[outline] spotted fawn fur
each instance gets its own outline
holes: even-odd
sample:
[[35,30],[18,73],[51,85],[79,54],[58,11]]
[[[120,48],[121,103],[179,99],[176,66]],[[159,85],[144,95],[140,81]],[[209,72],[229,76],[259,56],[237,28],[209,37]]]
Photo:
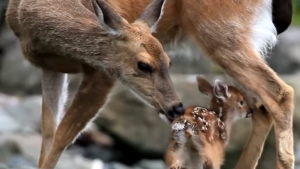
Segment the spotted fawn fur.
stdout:
[[232,86],[228,86],[219,80],[215,80],[214,87],[201,76],[197,76],[198,87],[200,92],[210,96],[211,99],[209,109],[198,106],[191,106],[186,109],[184,115],[174,120],[172,124],[172,137],[166,155],[166,160],[167,164],[170,169],[200,169],[204,168],[215,169],[219,169],[222,164],[224,159],[225,147],[229,139],[230,129],[233,123],[237,120],[243,118],[251,117],[251,111],[244,98],[244,94],[236,88]]

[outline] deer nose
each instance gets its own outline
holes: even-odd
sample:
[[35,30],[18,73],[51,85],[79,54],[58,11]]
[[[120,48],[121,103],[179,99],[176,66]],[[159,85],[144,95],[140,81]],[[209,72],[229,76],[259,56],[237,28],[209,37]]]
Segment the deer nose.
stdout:
[[174,118],[176,118],[184,114],[185,109],[184,108],[182,103],[178,103],[180,104],[177,104],[173,106],[171,111],[169,113],[170,116]]

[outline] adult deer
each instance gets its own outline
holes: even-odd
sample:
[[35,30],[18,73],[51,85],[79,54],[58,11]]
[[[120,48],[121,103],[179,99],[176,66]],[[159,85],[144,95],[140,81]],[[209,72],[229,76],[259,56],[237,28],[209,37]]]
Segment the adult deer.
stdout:
[[[104,105],[106,98],[114,84],[116,79],[123,83],[162,113],[164,113],[169,117],[174,117],[183,113],[184,109],[175,91],[168,72],[170,61],[158,40],[150,34],[156,30],[157,23],[160,19],[162,6],[164,1],[156,1],[152,3],[148,7],[134,23],[130,23],[120,15],[103,0],[95,0],[82,2],[74,0],[10,0],[7,12],[7,21],[17,37],[19,38],[24,56],[33,64],[42,69],[42,92],[43,96],[42,109],[42,145],[39,163],[39,167],[49,169],[54,168],[63,151],[95,116],[100,108]],[[83,80],[70,107],[63,116],[67,87],[67,76],[61,73],[83,73]]]
[[[293,103],[293,89],[281,80],[276,74],[264,61],[265,49],[275,46],[276,40],[276,35],[285,31],[291,22],[292,0],[270,0],[257,0],[245,1],[233,0],[229,1],[209,0],[167,0],[164,6],[163,14],[158,23],[151,28],[157,28],[155,35],[162,43],[173,41],[178,37],[189,34],[193,37],[208,57],[223,68],[226,73],[238,82],[245,88],[260,98],[266,109],[273,116],[276,136],[277,168],[294,168],[293,136],[292,129]],[[7,12],[7,21],[21,41],[24,53],[36,53],[28,58],[35,64],[51,70],[58,67],[66,72],[79,72],[77,65],[83,62],[89,65],[97,65],[98,59],[91,61],[89,55],[95,56],[100,50],[98,45],[91,45],[91,41],[83,37],[82,31],[95,29],[88,29],[95,22],[95,18],[90,0],[51,0],[11,0]],[[236,168],[254,168],[261,153],[263,144],[271,127],[272,123],[262,123],[258,126],[254,125],[252,134]],[[153,0],[105,0],[130,23],[136,20]],[[72,113],[72,120],[69,111],[62,121],[79,121],[84,119],[76,119],[78,113]],[[67,56],[58,59],[40,60],[35,58],[53,58],[59,51]],[[107,37],[99,29],[88,35]],[[118,73],[105,69],[110,73],[122,79],[126,73]],[[73,107],[83,104],[93,104],[74,100]],[[153,10],[143,15],[145,17],[151,14],[161,13],[157,10]],[[82,86],[87,86],[91,78],[86,77]],[[62,46],[57,45],[57,39],[66,44]],[[45,39],[44,46],[40,47],[41,38]],[[116,24],[103,20],[114,28]],[[128,65],[122,59],[120,66]],[[66,25],[62,30],[56,29],[62,25]],[[78,28],[80,33],[74,33],[74,28]],[[119,60],[121,55],[116,55],[114,60]],[[163,0],[155,0],[154,3],[162,3]],[[30,43],[39,44],[39,46],[30,46]],[[44,133],[44,138],[49,138],[49,134]],[[44,120],[44,124],[53,122]],[[64,36],[56,36],[63,32]],[[43,109],[49,111],[44,104]],[[253,145],[260,149],[252,149]],[[83,51],[90,52],[87,56]],[[79,49],[73,46],[83,46]],[[93,85],[96,91],[98,85]],[[108,32],[115,32],[108,28]],[[78,97],[84,94],[79,92]],[[58,126],[59,130],[64,123]],[[63,139],[57,138],[54,142]],[[48,119],[45,114],[43,119]],[[97,12],[101,19],[101,13]],[[69,52],[72,48],[72,56]],[[65,50],[61,50],[63,46]],[[105,50],[105,52],[113,52]],[[241,165],[246,163],[249,165]]]
[[[192,36],[205,54],[215,63],[222,67],[227,75],[231,77],[248,91],[258,98],[263,105],[257,107],[264,107],[267,113],[271,114],[274,124],[276,140],[277,168],[284,168],[289,169],[294,168],[294,156],[292,123],[294,107],[294,90],[281,79],[278,76],[267,64],[264,59],[268,49],[273,47],[277,41],[276,35],[285,31],[291,23],[292,11],[292,0],[231,0],[227,1],[211,0],[168,0],[164,7],[164,13],[158,25],[157,32],[155,36],[164,44],[186,35]],[[265,140],[273,123],[269,118],[253,118],[253,124],[260,124],[258,125],[253,125],[252,133],[246,146],[236,167],[239,168],[255,168],[262,151]],[[122,1],[108,1],[125,17],[130,21],[134,20],[151,0],[141,0],[135,1],[134,13],[131,4],[134,0],[124,0]]]

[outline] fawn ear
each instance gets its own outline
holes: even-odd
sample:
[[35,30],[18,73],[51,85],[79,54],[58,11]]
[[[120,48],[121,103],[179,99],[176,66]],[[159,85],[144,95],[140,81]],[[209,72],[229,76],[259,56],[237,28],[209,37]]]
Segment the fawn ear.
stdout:
[[92,0],[92,5],[94,9],[95,13],[100,24],[104,30],[113,35],[117,35],[125,24],[128,22],[123,18],[111,7],[103,0]]
[[213,86],[206,80],[204,76],[200,75],[197,76],[198,89],[200,92],[211,97],[213,92]]
[[229,97],[230,99],[230,94],[228,90],[228,86],[221,81],[217,79],[216,78],[213,90],[214,95],[218,98],[224,101],[226,101]]
[[147,24],[151,30],[152,34],[153,33],[156,31],[157,25],[163,14],[164,5],[166,1],[167,0],[155,0],[149,4],[145,9],[145,10],[139,19],[141,21]]

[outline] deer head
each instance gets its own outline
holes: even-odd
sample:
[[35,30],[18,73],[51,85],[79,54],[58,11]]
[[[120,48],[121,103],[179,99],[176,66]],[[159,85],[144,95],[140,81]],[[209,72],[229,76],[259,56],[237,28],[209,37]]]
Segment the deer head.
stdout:
[[218,115],[223,119],[230,119],[234,121],[241,118],[246,118],[250,117],[252,112],[245,99],[245,94],[236,88],[232,86],[227,86],[226,84],[219,80],[215,80],[213,87],[203,76],[197,76],[197,78],[198,88],[200,92],[210,97],[211,98],[210,103],[210,109],[215,111],[215,112],[219,113]]
[[164,0],[156,0],[152,2],[135,22],[129,23],[109,6],[104,0],[93,0],[93,7],[100,25],[110,37],[111,41],[112,50],[109,58],[104,59],[104,63],[103,65],[107,72],[118,79],[135,93],[148,103],[156,108],[160,112],[164,113],[170,120],[179,115],[183,114],[184,110],[183,106],[178,97],[174,89],[174,87],[168,72],[171,63],[161,44],[152,34],[156,29],[156,27],[163,13]]

